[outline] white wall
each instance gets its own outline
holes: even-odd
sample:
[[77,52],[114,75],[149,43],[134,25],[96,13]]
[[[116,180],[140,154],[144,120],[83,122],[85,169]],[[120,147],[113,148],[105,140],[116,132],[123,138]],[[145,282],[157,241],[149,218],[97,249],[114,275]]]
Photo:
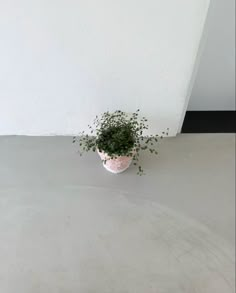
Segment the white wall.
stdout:
[[75,134],[86,126],[96,114],[106,110],[122,109],[127,112],[141,108],[143,114],[147,116],[153,126],[151,131],[160,131],[170,126],[172,136],[176,134],[180,126],[190,82],[208,8],[208,0],[80,0],[1,0],[0,6],[0,134],[17,134],[36,135],[59,134]]
[[208,20],[206,24],[207,32],[205,40],[205,45],[202,56],[196,81],[193,90],[189,105],[189,110],[235,110],[235,0],[212,0],[210,6]]

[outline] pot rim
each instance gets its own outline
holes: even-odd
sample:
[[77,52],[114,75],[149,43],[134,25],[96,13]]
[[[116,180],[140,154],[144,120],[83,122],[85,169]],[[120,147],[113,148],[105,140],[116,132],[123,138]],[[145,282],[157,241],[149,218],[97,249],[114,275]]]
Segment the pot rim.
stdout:
[[[127,157],[132,158],[133,158],[134,154],[135,156],[136,150],[135,152],[134,147],[132,153],[133,155],[132,156],[124,155],[115,155],[114,153],[114,155],[116,158],[117,159],[126,157],[127,159]],[[99,151],[98,147],[97,150],[98,154],[102,154],[110,158],[112,157],[110,156],[105,152],[103,151]]]

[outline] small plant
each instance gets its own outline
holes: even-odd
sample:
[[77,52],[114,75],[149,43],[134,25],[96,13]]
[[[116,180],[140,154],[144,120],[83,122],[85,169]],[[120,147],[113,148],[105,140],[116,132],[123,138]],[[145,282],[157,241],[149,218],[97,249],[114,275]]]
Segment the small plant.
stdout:
[[78,137],[73,137],[73,143],[78,142],[80,155],[84,152],[100,150],[98,151],[106,153],[110,160],[116,159],[122,156],[132,157],[133,163],[138,169],[137,174],[141,176],[144,172],[139,162],[140,151],[148,151],[154,155],[158,155],[157,146],[158,140],[163,138],[164,135],[168,136],[168,128],[166,132],[162,132],[162,136],[156,135],[144,136],[145,132],[148,128],[148,120],[144,117],[140,117],[138,110],[130,115],[122,111],[118,110],[112,113],[108,112],[103,113],[100,117],[96,116],[92,125],[88,125],[90,132],[90,136],[84,132],[79,133]]

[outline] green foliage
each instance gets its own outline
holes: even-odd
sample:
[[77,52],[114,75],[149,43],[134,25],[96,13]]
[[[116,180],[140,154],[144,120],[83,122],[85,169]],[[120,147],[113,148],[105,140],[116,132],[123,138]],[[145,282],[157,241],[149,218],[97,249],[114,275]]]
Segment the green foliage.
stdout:
[[101,152],[105,152],[112,160],[120,156],[128,156],[133,157],[133,164],[137,166],[138,170],[137,174],[142,175],[144,172],[141,166],[138,164],[140,151],[148,151],[152,154],[157,155],[158,153],[156,148],[158,140],[163,138],[163,135],[168,135],[168,131],[162,133],[162,136],[155,135],[148,136],[144,136],[144,132],[148,129],[147,119],[144,117],[140,117],[138,110],[130,115],[118,110],[112,113],[108,112],[103,113],[100,119],[97,115],[93,122],[93,126],[88,125],[91,135],[85,135],[84,131],[76,137],[73,138],[73,143],[78,142],[80,149],[79,151],[82,156],[83,152],[99,150]]

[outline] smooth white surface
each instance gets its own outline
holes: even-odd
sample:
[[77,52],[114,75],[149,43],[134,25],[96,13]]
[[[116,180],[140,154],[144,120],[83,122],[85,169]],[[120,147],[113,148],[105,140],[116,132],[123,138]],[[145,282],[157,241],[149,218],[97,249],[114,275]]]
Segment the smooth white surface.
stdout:
[[9,293],[135,293],[234,293],[235,265],[235,136],[231,135],[183,135],[164,140],[159,148],[159,157],[142,154],[141,159],[147,176],[137,177],[134,166],[118,176],[105,171],[99,156],[94,153],[81,157],[76,153],[70,137],[0,137],[0,292]]
[[235,0],[213,0],[211,3],[206,25],[206,33],[202,55],[197,76],[191,97],[188,109],[191,110],[235,110]]
[[182,0],[178,1],[168,0],[122,0],[118,1],[104,0],[58,0],[44,0],[28,1],[8,0],[0,3],[0,134],[24,134],[28,135],[57,134],[75,134],[85,127],[95,115],[106,110],[121,109],[128,112],[141,108],[143,114],[150,119],[151,132],[170,129],[170,135],[175,135],[182,121],[183,109],[188,92],[188,88],[192,75],[207,12],[209,0]]

